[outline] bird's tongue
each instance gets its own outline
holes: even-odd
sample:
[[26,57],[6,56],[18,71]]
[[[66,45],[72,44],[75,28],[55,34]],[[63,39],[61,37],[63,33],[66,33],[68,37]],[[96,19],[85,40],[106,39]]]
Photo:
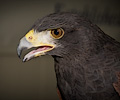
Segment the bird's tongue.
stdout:
[[44,55],[45,52],[43,51],[50,49],[52,47],[48,46],[40,46],[42,47],[37,48],[39,49],[33,50],[24,56],[23,62],[27,61],[36,56],[37,57],[36,55],[41,54],[39,55]]
[[34,54],[34,53],[46,50],[46,49],[50,47],[44,46],[40,47],[38,49],[34,50],[33,50],[27,54]]

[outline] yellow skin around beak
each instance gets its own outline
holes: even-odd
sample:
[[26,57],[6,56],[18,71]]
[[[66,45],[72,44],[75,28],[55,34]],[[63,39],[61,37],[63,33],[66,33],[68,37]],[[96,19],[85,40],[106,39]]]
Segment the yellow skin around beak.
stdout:
[[25,36],[26,40],[31,43],[34,47],[42,46],[46,46],[44,45],[48,46],[52,46],[55,44],[52,44],[54,43],[50,44],[51,40],[54,40],[50,37],[49,33],[50,35],[50,31],[44,31],[37,33],[37,31],[36,33],[33,29],[29,31]]
[[31,51],[30,53],[26,54],[23,60],[23,61],[27,61],[32,58],[35,57],[42,55],[46,54],[44,53],[50,51],[56,47],[54,46],[56,46],[54,42],[55,42],[53,38],[51,37],[50,32],[51,31],[45,30],[47,31],[37,32],[33,29],[29,31],[25,36],[25,37],[22,38],[18,47],[18,55],[20,56],[21,53],[23,49],[20,48],[25,48],[29,49],[33,47],[36,47],[40,50],[33,50],[34,52]]

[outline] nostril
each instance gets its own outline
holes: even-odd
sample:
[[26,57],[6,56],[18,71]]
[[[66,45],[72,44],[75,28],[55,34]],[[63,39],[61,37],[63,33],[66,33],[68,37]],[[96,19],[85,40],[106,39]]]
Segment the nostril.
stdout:
[[34,38],[31,36],[28,38],[31,40]]

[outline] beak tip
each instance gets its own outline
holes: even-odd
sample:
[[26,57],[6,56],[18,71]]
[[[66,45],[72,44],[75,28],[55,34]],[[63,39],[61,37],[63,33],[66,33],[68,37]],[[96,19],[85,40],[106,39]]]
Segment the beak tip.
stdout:
[[27,60],[27,58],[25,58],[21,61],[26,62]]
[[17,50],[17,54],[20,59],[21,59],[21,54],[19,50]]
[[21,56],[19,55],[18,56],[21,60]]

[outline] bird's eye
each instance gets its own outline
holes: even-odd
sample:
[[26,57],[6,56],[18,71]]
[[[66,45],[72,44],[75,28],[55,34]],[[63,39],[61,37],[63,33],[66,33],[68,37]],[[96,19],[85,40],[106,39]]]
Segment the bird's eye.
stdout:
[[57,39],[61,38],[64,34],[64,30],[61,28],[57,28],[59,29],[53,29],[51,30],[51,34],[53,38]]

